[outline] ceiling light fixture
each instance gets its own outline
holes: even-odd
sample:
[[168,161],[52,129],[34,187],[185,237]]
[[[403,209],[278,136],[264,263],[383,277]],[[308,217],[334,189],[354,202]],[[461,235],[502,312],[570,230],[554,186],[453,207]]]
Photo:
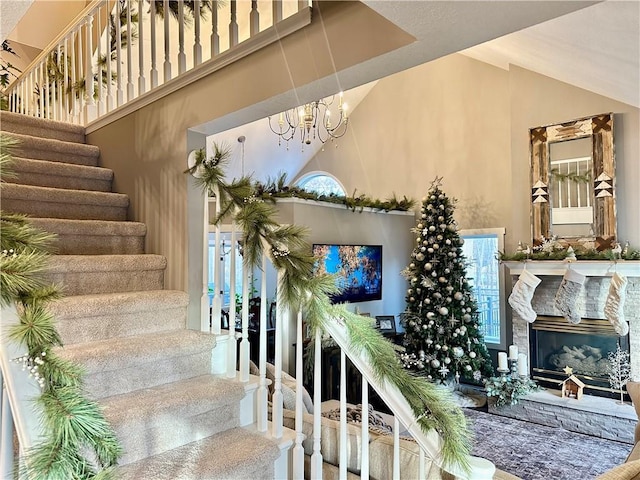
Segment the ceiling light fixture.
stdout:
[[[337,108],[333,107],[335,96],[308,103],[302,106],[280,113],[274,129],[275,118],[268,117],[270,129],[279,137],[278,143],[280,146],[283,139],[287,143],[299,133],[302,146],[311,144],[313,140],[317,139],[323,144],[327,141],[336,139],[345,135],[348,125],[347,105],[343,100],[343,93],[339,92]],[[337,111],[337,122],[333,123],[331,119],[331,108]]]

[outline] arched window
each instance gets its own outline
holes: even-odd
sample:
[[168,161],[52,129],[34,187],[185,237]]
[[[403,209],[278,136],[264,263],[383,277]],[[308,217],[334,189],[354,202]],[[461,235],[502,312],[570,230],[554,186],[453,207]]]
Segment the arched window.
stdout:
[[333,194],[339,196],[346,196],[345,189],[336,178],[324,172],[316,172],[305,175],[296,183],[299,187],[309,192],[313,192],[322,195],[329,195]]

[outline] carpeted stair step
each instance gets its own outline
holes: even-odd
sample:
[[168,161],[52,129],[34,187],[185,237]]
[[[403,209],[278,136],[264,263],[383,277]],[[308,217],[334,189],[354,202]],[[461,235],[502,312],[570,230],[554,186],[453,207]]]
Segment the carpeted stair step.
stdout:
[[85,143],[85,128],[81,126],[46,119],[42,119],[27,115],[4,111],[0,113],[0,127],[2,131],[52,139],[70,142]]
[[245,393],[244,385],[239,382],[208,375],[193,378],[103,399],[99,402],[105,409],[105,415],[117,434],[124,453],[118,462],[121,466],[197,441],[239,425],[239,404]]
[[31,223],[45,231],[57,234],[57,238],[54,244],[58,255],[85,255],[140,254],[144,253],[144,248],[146,232],[146,225],[138,222],[122,222],[98,220],[83,220],[48,218],[30,218]]
[[234,428],[213,436],[131,464],[119,467],[115,475],[121,480],[221,480],[272,480],[274,476],[274,462],[281,452],[275,441],[242,428]]
[[12,179],[5,179],[10,183],[67,189],[110,192],[113,178],[113,171],[105,168],[46,161],[20,158],[16,157],[13,164],[13,170],[17,173],[17,177]]
[[2,186],[1,194],[2,198],[2,209],[7,212],[16,213],[22,213],[37,217],[79,219],[86,219],[120,221],[126,220],[129,203],[129,197],[123,194],[100,192],[92,192],[81,190],[69,190],[7,183]]
[[19,157],[68,163],[91,166],[97,166],[100,154],[100,150],[97,146],[81,143],[69,142],[15,133],[11,133],[11,136],[17,140],[19,144],[14,148],[14,155]]
[[180,329],[186,327],[186,311],[189,299],[184,291],[155,290],[151,291],[129,292],[89,295],[67,296],[47,305],[56,320],[56,327],[65,345],[150,333]]
[[161,332],[130,337],[121,337],[87,343],[69,345],[56,351],[60,356],[82,365],[85,370],[85,389],[90,397],[98,399],[178,381],[211,373],[211,360],[212,350],[215,346],[215,335],[183,329],[166,332]]
[[49,260],[45,275],[47,280],[62,287],[64,294],[68,296],[104,293],[112,293],[132,291],[162,290],[164,286],[164,271],[166,267],[166,258],[158,255],[144,254],[146,255],[56,255]]

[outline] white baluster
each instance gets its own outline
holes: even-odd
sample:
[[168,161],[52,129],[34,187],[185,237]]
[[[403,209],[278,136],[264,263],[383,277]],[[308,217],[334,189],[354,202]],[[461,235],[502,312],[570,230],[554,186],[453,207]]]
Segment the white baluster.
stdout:
[[68,65],[69,61],[68,48],[69,40],[67,35],[64,40],[64,48],[63,46],[64,55],[63,64],[64,62],[63,71],[63,113],[63,120],[69,122],[70,112],[71,106],[69,101],[70,97],[69,92],[69,77]]
[[121,106],[124,102],[124,94],[122,86],[122,68],[121,64],[122,58],[122,35],[121,20],[122,14],[121,7],[121,3],[117,0],[116,16],[115,20],[116,28],[116,78],[117,82],[116,89],[116,106]]
[[61,60],[61,56],[62,48],[60,44],[57,46],[56,69],[56,82],[57,86],[56,109],[56,118],[59,120],[63,120],[63,112],[62,108],[63,100],[63,94],[62,90],[63,86],[62,81],[60,77],[62,68]]
[[237,350],[237,342],[235,336],[236,306],[236,244],[237,240],[235,223],[232,222],[231,227],[230,271],[230,287],[229,294],[230,298],[228,315],[229,317],[229,331],[227,376],[230,378],[235,378],[236,374]]
[[313,452],[311,458],[311,478],[315,480],[323,478],[322,471],[322,466],[323,460],[321,450],[321,386],[321,352],[322,348],[321,341],[321,332],[318,328],[315,333],[314,346],[314,412],[313,435]]
[[303,431],[303,384],[302,380],[303,376],[303,338],[302,311],[297,313],[296,340],[296,392],[295,427],[296,435],[292,461],[293,465],[293,479],[304,479],[304,450],[302,443],[305,437]]
[[150,13],[150,25],[151,47],[151,89],[157,87],[158,83],[157,59],[156,46],[156,0],[151,0]]
[[250,294],[249,290],[250,274],[249,267],[247,264],[243,264],[243,268],[242,303],[242,339],[240,345],[240,381],[244,382],[248,382],[249,378],[249,362],[250,348],[248,336],[249,312],[249,298]]
[[22,81],[20,85],[20,94],[21,98],[20,103],[20,108],[19,112],[23,114],[26,114],[26,93],[25,95],[26,89],[26,81]]
[[70,92],[71,98],[71,103],[72,119],[73,123],[78,123],[78,115],[77,82],[77,74],[76,51],[76,36],[77,32],[72,32],[71,35],[71,88]]
[[0,373],[0,386],[1,392],[0,403],[1,407],[0,412],[1,415],[0,420],[1,431],[0,436],[0,478],[5,478],[7,479],[14,478],[14,461],[13,440],[14,434],[13,419],[8,397],[8,394],[3,382],[2,376]]
[[82,26],[78,26],[78,41],[77,45],[78,49],[78,61],[77,65],[78,71],[78,81],[81,82],[84,78],[85,82],[85,85],[83,90],[79,92],[78,98],[79,102],[78,115],[78,123],[82,123],[82,114],[84,111],[85,106],[86,86],[86,80],[84,76],[85,64],[85,60],[83,52],[83,31]]
[[[362,427],[361,436],[362,440],[361,463],[361,472],[360,474],[361,480],[368,480],[369,476],[369,416],[368,381],[362,376],[362,399],[361,403],[362,407]],[[424,476],[420,476],[419,478],[424,478]]]
[[127,101],[131,101],[134,97],[134,86],[133,82],[132,61],[132,48],[133,48],[131,16],[131,0],[126,2],[127,39],[126,49],[127,69]]
[[200,8],[201,10],[200,0],[195,0],[194,3],[194,67],[198,65],[202,62],[202,47],[200,41]]
[[105,51],[106,60],[106,112],[112,111],[113,107],[112,82],[112,63],[111,50],[112,34],[109,9],[106,7],[106,53]]
[[260,381],[257,396],[257,426],[259,432],[267,432],[268,410],[268,390],[266,382],[267,344],[267,281],[266,276],[267,256],[263,247],[262,257],[261,282],[260,328],[259,361]]
[[425,470],[425,460],[426,462],[425,453],[424,451],[421,447],[419,450],[419,461],[418,474],[418,478],[425,478],[426,473]]
[[[51,91],[50,101],[50,109],[49,118],[56,120],[58,120],[57,112],[58,106],[56,101],[57,97],[57,80],[58,82],[57,73],[57,68],[53,68],[56,63],[54,60],[55,55],[53,51],[50,55],[50,60],[51,61],[47,62],[48,78]],[[48,74],[53,70],[53,78]]]
[[284,274],[280,269],[277,275],[277,288],[278,292],[276,296],[277,300],[276,313],[276,324],[274,370],[275,370],[274,387],[272,399],[272,435],[276,438],[281,438],[283,433],[283,403],[281,375],[282,371],[282,336],[285,310],[284,312],[283,303],[280,299],[279,291],[279,287],[282,283],[282,279]]
[[86,22],[86,40],[87,44],[86,59],[86,67],[85,80],[86,92],[85,125],[95,118],[95,108],[94,91],[95,93],[93,62],[92,60],[93,50],[92,44],[93,28],[93,16],[88,14]]
[[212,12],[212,23],[211,46],[211,59],[220,53],[220,38],[218,32],[218,1],[212,1],[211,14]]
[[41,118],[45,118],[46,100],[46,91],[44,86],[45,82],[44,78],[45,78],[44,66],[41,62],[38,69],[38,77],[34,80],[33,71],[30,76],[32,85],[31,92],[32,96],[34,93],[33,83],[38,82],[40,110],[37,109],[37,105],[34,107],[32,107],[32,114]]
[[43,64],[44,76],[43,81],[45,88],[45,113],[44,118],[52,119],[52,104],[51,106],[52,99],[51,82],[49,65],[51,60],[51,53],[44,59]]
[[[213,300],[212,324],[211,331],[215,334],[220,334],[220,322],[222,306],[222,298],[224,286],[224,273],[222,270],[222,264],[223,258],[220,244],[221,234],[220,223],[215,224],[214,255],[216,260],[214,272],[214,286],[215,288]],[[218,188],[216,187],[214,192],[215,198],[215,216],[219,219],[220,211],[220,197]],[[231,283],[232,289],[236,278],[233,278]],[[230,325],[231,323],[231,311],[230,314]],[[233,277],[233,269],[232,274]]]
[[179,42],[178,65],[178,73],[181,74],[186,71],[186,55],[184,49],[184,0],[178,0],[178,16]]
[[272,24],[274,25],[278,22],[282,20],[283,16],[283,9],[282,0],[273,0],[272,3]]
[[101,10],[99,7],[96,14],[97,43],[97,87],[98,91],[97,112],[97,116],[100,117],[104,113],[103,100],[103,67],[101,62],[102,52],[102,47]]
[[164,22],[164,50],[165,54],[164,59],[164,84],[171,79],[170,45],[169,20],[170,15],[169,2],[168,0],[163,0]]
[[259,14],[257,6],[258,3],[257,0],[251,0],[250,25],[250,36],[255,36],[260,30],[259,23]]
[[138,88],[138,96],[142,95],[146,90],[146,83],[144,73],[144,31],[143,27],[144,23],[143,18],[143,14],[144,0],[138,0],[138,48],[139,56],[138,61],[139,65]]
[[[340,422],[339,445],[339,466],[340,478],[345,479],[347,478],[347,423],[346,418],[347,414],[346,375],[346,357],[344,349],[341,349],[340,360]],[[363,410],[362,415],[364,416],[365,412]]]
[[394,417],[393,434],[394,441],[393,448],[393,480],[400,480],[400,461],[399,457],[400,453],[399,448],[400,441],[399,436],[400,425],[396,415]]
[[229,48],[230,48],[238,44],[239,35],[238,31],[237,14],[237,0],[230,0],[231,12],[229,28]]

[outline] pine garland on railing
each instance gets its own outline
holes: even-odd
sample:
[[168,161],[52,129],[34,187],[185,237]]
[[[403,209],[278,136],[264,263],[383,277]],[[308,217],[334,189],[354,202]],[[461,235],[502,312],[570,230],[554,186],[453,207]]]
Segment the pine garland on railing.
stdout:
[[[10,329],[9,338],[27,347],[28,357],[22,360],[30,366],[29,374],[36,378],[43,392],[37,400],[42,412],[43,440],[26,453],[19,475],[30,480],[106,479],[113,478],[113,470],[121,453],[121,448],[115,435],[96,403],[86,398],[83,392],[83,371],[79,366],[56,355],[54,348],[62,345],[53,317],[46,308],[46,303],[60,296],[58,290],[46,283],[40,275],[45,268],[54,235],[43,232],[32,226],[25,216],[0,212],[0,227],[2,231],[0,238],[0,306],[5,307],[15,304],[20,322]],[[12,158],[10,148],[16,144],[10,136],[0,134],[0,169],[4,180],[10,174]]]
[[251,267],[259,267],[262,251],[268,251],[274,267],[284,272],[279,288],[278,301],[291,311],[303,310],[313,334],[324,331],[326,322],[339,320],[346,325],[351,346],[356,352],[367,352],[374,373],[380,382],[393,385],[401,392],[409,404],[423,432],[427,433],[434,428],[442,437],[442,457],[445,465],[456,465],[464,469],[469,469],[470,436],[464,416],[446,389],[428,382],[423,378],[411,375],[402,365],[392,344],[373,327],[371,319],[348,312],[344,307],[330,304],[329,295],[336,292],[335,281],[331,275],[314,276],[314,261],[310,246],[305,240],[306,229],[295,226],[281,226],[275,221],[276,207],[259,199],[248,178],[241,178],[226,184],[224,177],[224,167],[230,155],[228,150],[215,145],[213,157],[207,159],[204,151],[199,151],[195,157],[195,165],[185,172],[192,173],[206,191],[217,196],[217,200],[220,204],[220,212],[214,223],[231,214],[244,233],[244,262]]

